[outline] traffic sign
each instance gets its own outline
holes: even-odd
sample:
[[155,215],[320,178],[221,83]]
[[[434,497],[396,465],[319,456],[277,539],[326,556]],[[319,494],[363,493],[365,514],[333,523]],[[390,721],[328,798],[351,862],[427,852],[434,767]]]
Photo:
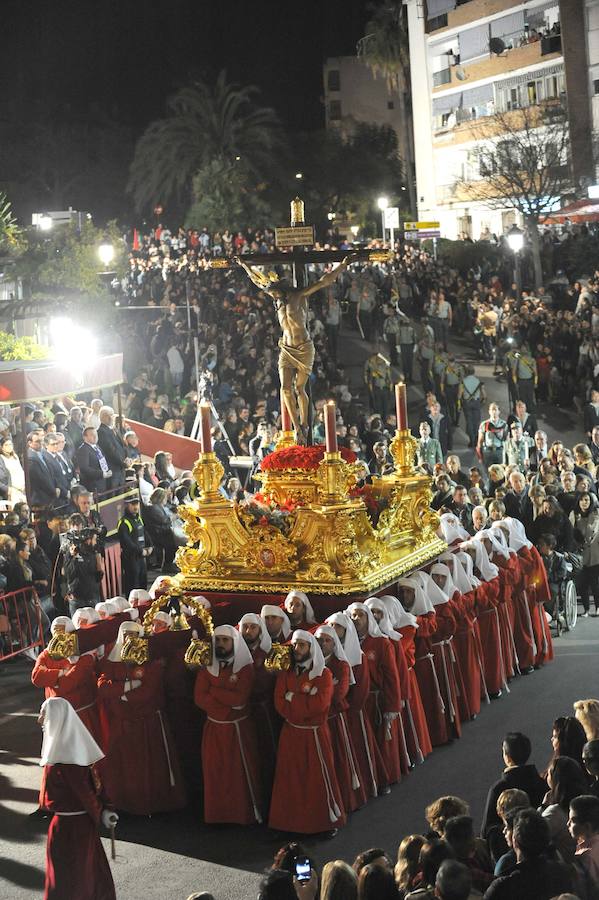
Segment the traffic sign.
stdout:
[[294,227],[285,227],[275,228],[275,245],[279,247],[310,246],[314,244],[314,226],[309,226],[303,225]]
[[388,207],[383,211],[384,219],[384,224],[386,229],[399,229],[399,208],[393,207]]
[[438,238],[441,236],[440,229],[440,221],[422,222],[404,222],[404,238],[408,240],[420,240],[434,238]]

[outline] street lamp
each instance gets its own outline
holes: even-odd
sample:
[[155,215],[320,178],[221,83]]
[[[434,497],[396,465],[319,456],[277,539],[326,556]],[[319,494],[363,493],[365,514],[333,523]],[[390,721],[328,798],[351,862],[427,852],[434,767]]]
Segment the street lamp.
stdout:
[[359,225],[353,225],[351,226],[350,227],[350,231],[351,231],[354,238],[355,239],[356,239],[359,232]]
[[330,222],[334,221],[336,217],[336,213],[331,211],[327,213],[327,217]]
[[298,172],[295,174],[295,178],[299,180],[300,180],[303,178],[303,174],[302,172]]
[[524,233],[515,223],[509,230],[506,235],[507,242],[514,255],[514,281],[516,285],[516,299],[519,299],[521,294],[521,277],[520,256],[524,243]]
[[53,226],[53,221],[51,216],[45,215],[41,215],[38,220],[38,226],[40,230],[46,232],[51,230]]
[[381,210],[382,230],[382,238],[384,244],[385,238],[385,211],[388,207],[389,203],[387,196],[380,196],[377,201],[378,208]]
[[114,249],[113,244],[107,241],[101,244],[98,248],[98,255],[106,270],[112,261],[114,257]]

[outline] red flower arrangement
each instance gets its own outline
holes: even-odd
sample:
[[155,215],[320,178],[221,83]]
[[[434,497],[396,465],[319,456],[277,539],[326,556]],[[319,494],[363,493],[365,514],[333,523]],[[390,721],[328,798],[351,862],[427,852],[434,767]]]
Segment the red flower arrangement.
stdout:
[[[323,458],[326,450],[325,445],[315,445],[313,446],[294,446],[275,451],[267,456],[260,465],[262,471],[293,469],[303,469],[307,470],[316,469]],[[354,452],[345,448],[340,448],[341,456],[346,463],[354,463],[357,458]]]

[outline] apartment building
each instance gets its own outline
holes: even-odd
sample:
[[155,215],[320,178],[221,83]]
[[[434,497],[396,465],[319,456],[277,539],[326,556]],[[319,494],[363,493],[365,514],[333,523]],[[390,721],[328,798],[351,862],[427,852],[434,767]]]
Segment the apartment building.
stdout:
[[[419,219],[440,221],[443,236],[454,239],[465,233],[474,239],[489,233],[502,233],[518,219],[514,209],[492,209],[485,199],[485,183],[477,152],[486,119],[500,112],[504,113],[563,102],[567,106],[570,132],[570,159],[576,191],[584,196],[587,185],[596,179],[592,159],[592,139],[595,83],[590,76],[590,48],[599,37],[599,0],[452,0],[403,0],[408,8],[414,136]],[[595,35],[592,40],[588,23],[594,22]],[[599,72],[599,50],[597,46],[597,68]]]

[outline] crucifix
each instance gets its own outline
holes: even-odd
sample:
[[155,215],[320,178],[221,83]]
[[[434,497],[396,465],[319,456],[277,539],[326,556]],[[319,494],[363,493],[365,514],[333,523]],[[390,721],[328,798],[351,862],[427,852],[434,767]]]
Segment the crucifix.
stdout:
[[[279,374],[281,383],[282,397],[294,427],[297,444],[312,443],[311,405],[309,395],[309,381],[314,361],[314,346],[308,328],[308,298],[313,294],[331,285],[352,262],[389,260],[389,253],[369,250],[347,251],[310,249],[314,243],[314,228],[304,224],[304,204],[297,196],[291,203],[291,226],[275,229],[275,241],[277,252],[266,254],[249,254],[229,260],[216,259],[210,262],[212,267],[228,267],[238,265],[244,269],[251,281],[273,299],[282,334],[279,344]],[[315,283],[307,284],[306,264],[340,262],[335,269],[326,273]],[[280,277],[269,268],[277,264],[292,267],[292,282]]]

